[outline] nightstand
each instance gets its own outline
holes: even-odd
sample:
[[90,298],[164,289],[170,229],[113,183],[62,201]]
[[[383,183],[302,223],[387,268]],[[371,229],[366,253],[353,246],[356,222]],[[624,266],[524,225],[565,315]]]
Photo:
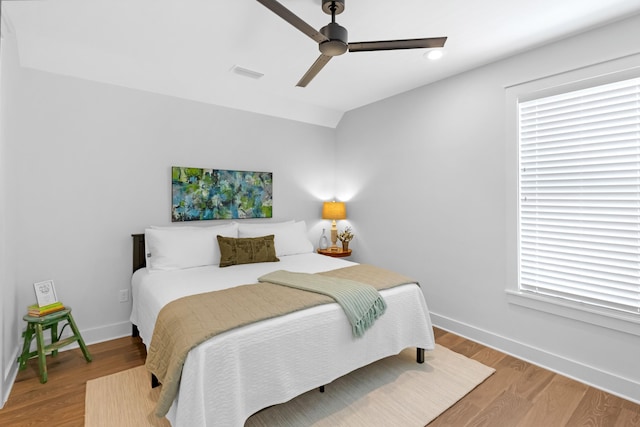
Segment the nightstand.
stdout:
[[336,249],[338,250],[333,250],[329,249],[318,249],[317,252],[322,255],[333,257],[348,257],[352,254],[352,250],[351,249],[347,249],[346,251],[341,248]]

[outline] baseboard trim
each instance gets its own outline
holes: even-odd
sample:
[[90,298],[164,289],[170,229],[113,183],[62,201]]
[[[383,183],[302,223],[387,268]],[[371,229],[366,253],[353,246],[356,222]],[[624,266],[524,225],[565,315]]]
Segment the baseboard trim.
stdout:
[[[121,322],[115,324],[107,325],[95,328],[84,329],[80,329],[80,332],[85,343],[87,345],[95,344],[127,336],[131,336],[131,322]],[[65,351],[77,348],[80,346],[76,342],[60,349],[60,351]],[[65,329],[60,339],[68,338],[72,333],[69,329]],[[45,334],[45,344],[50,344],[50,338],[48,334]],[[32,343],[32,351],[35,350],[35,339]],[[22,347],[22,342],[20,344]]]
[[131,336],[131,322],[127,321],[88,329],[81,329],[80,333],[82,334],[83,339],[87,345],[94,344],[128,336]]
[[7,373],[3,379],[4,383],[0,388],[3,392],[2,399],[0,403],[0,410],[4,405],[9,397],[18,372],[18,364],[17,362],[18,352],[17,348],[12,355],[10,359],[9,364],[6,368]]
[[640,383],[589,366],[517,341],[435,313],[431,312],[432,323],[437,327],[464,337],[541,367],[612,394],[640,405]]

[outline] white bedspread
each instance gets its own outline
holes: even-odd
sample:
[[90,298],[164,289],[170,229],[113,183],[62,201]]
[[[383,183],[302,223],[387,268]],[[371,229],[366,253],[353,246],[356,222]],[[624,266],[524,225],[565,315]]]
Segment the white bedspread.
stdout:
[[[426,303],[419,287],[412,283],[380,292],[388,306],[385,314],[360,338],[354,338],[346,316],[338,304],[327,304],[236,329],[212,338],[191,351],[185,362],[178,396],[167,417],[173,426],[242,426],[250,415],[270,405],[285,402],[302,393],[328,383],[358,368],[411,347],[434,348],[433,331]],[[137,270],[132,279],[133,307],[131,321],[138,326],[143,341],[149,345],[156,317],[165,304],[179,297],[255,282],[259,276],[278,269],[313,273],[353,265],[348,261],[315,254],[282,256],[280,262],[241,265],[223,268],[205,267],[174,271],[148,273],[145,269]]]

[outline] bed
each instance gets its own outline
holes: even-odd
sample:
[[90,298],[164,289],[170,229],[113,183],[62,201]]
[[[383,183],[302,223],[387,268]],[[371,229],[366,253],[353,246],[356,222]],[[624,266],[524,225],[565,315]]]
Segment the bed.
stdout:
[[[416,347],[418,363],[424,360],[424,350],[432,350],[435,344],[428,309],[422,292],[417,284],[411,283],[380,291],[387,305],[386,312],[359,338],[354,337],[341,307],[335,303],[324,304],[236,328],[212,337],[189,351],[184,364],[178,392],[166,416],[173,426],[242,426],[251,415],[268,406],[285,402],[307,391],[327,385],[332,381],[356,369],[411,347]],[[234,223],[212,227],[161,227],[145,229],[145,234],[133,235],[132,314],[133,330],[149,349],[159,311],[168,303],[179,298],[256,282],[258,277],[275,270],[317,273],[357,265],[349,261],[317,254],[308,240],[304,222],[289,221],[284,223],[242,224]],[[240,239],[273,234],[278,262],[256,262],[220,267],[220,256],[218,245],[211,245],[211,233]],[[154,253],[167,252],[161,262],[152,262]],[[189,234],[188,239],[175,238],[180,234]]]

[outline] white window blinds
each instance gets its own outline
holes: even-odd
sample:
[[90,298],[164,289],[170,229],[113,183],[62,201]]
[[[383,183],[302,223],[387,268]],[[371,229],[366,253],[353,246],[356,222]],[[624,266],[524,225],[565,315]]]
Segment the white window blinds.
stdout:
[[519,243],[520,290],[579,302],[640,315],[640,78],[519,103],[520,166]]

